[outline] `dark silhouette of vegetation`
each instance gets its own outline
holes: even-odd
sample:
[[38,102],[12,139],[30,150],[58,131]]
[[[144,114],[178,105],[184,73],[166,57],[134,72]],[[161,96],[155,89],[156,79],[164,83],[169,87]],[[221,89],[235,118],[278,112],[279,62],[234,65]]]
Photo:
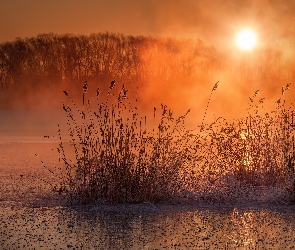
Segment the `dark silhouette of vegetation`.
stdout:
[[87,36],[82,35],[78,36],[69,34],[59,35],[50,33],[28,38],[19,38],[14,41],[0,44],[0,90],[10,92],[10,100],[5,99],[8,106],[13,104],[13,95],[19,99],[31,92],[35,92],[45,87],[52,89],[68,87],[75,90],[80,82],[95,80],[102,82],[115,78],[119,81],[126,82],[145,81],[151,78],[168,81],[172,78],[179,79],[188,74],[196,74],[194,65],[198,64],[199,70],[217,67],[219,62],[213,58],[218,58],[218,53],[214,48],[205,46],[201,41],[186,40],[163,38],[125,36],[121,34],[100,33]]
[[45,34],[30,38],[19,38],[12,42],[2,43],[0,47],[1,73],[1,80],[0,84],[1,88],[17,86],[23,82],[30,80],[34,84],[50,79],[51,81],[66,84],[76,84],[86,80],[94,79],[103,80],[107,77],[114,76],[117,80],[132,81],[139,79],[144,79],[151,76],[155,76],[169,79],[169,73],[173,68],[174,74],[184,75],[189,73],[192,69],[193,62],[197,57],[200,62],[198,64],[204,68],[209,66],[214,67],[214,57],[218,56],[217,52],[214,48],[205,46],[201,41],[185,40],[181,39],[125,36],[121,34],[100,33],[88,36]]
[[[276,107],[272,112],[266,113],[263,106],[265,98],[258,98],[258,90],[251,96],[247,117],[229,121],[220,117],[210,124],[202,122],[198,129],[190,130],[186,127],[186,117],[190,111],[177,119],[173,118],[173,113],[166,105],[162,105],[161,116],[157,119],[155,107],[153,127],[147,126],[148,117],[142,116],[136,104],[131,103],[124,85],[118,87],[113,79],[107,91],[98,95],[96,105],[90,105],[87,82],[83,85],[82,106],[76,105],[68,91],[63,91],[69,101],[62,105],[68,119],[68,131],[71,138],[70,143],[75,153],[75,158],[72,162],[68,157],[61,139],[59,150],[65,167],[61,174],[59,189],[60,194],[66,192],[71,203],[85,204],[92,203],[133,203],[171,201],[181,202],[185,200],[215,203],[235,203],[254,202],[293,203],[295,196],[295,175],[294,171],[295,155],[295,141],[294,106],[286,108],[284,92],[290,88],[290,82],[284,87],[281,98],[277,100]],[[212,89],[210,97],[217,89],[217,82]]]
[[[17,102],[21,102],[20,106],[31,107],[44,101],[44,95],[52,95],[53,90],[58,93],[65,88],[71,88],[73,92],[73,97],[79,93],[79,84],[84,81],[109,82],[114,78],[119,82],[125,83],[156,84],[159,91],[163,91],[174,82],[176,86],[181,84],[183,88],[191,88],[197,84],[202,85],[211,82],[212,77],[216,75],[219,80],[221,75],[228,82],[238,82],[245,81],[248,85],[252,82],[264,84],[268,83],[272,89],[274,81],[284,82],[290,81],[295,73],[294,69],[285,65],[284,56],[279,49],[264,48],[250,55],[237,51],[219,51],[213,47],[205,45],[201,40],[136,36],[127,36],[122,34],[102,33],[92,34],[88,36],[67,34],[61,35],[50,33],[28,38],[18,38],[14,41],[0,44],[0,94],[1,99],[0,108],[12,108]],[[52,99],[48,98],[47,102]]]

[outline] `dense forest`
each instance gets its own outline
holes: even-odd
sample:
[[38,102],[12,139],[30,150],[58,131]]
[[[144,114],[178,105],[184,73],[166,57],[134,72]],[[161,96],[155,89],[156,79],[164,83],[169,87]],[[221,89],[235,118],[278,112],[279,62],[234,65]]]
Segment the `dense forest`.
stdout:
[[[96,86],[105,84],[106,87],[112,79],[122,83],[139,86],[150,93],[150,97],[157,98],[157,93],[165,92],[168,99],[173,97],[180,89],[184,94],[196,92],[196,88],[208,87],[218,80],[230,83],[254,83],[258,86],[267,83],[269,89],[275,88],[279,83],[283,84],[295,77],[295,70],[290,66],[293,59],[288,57],[278,48],[266,47],[258,49],[254,53],[246,54],[236,49],[228,50],[221,50],[205,44],[200,40],[192,39],[167,38],[136,36],[127,36],[122,34],[102,33],[92,34],[88,36],[67,34],[61,35],[50,33],[28,38],[18,38],[13,41],[0,44],[0,108],[32,108],[45,102],[53,107],[60,107],[60,103],[54,99],[61,90],[68,89],[77,94],[86,80]],[[241,84],[236,90],[244,90]]]

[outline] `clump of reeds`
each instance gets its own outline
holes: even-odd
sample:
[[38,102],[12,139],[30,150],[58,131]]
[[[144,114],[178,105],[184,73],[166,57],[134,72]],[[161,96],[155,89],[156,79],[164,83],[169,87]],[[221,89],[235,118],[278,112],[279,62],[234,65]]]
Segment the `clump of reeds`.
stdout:
[[177,119],[173,118],[172,111],[162,104],[162,112],[158,126],[148,131],[146,117],[139,116],[136,104],[132,106],[127,95],[127,91],[123,84],[119,93],[115,94],[115,81],[111,81],[108,93],[104,96],[97,89],[97,106],[93,107],[86,99],[88,87],[86,82],[83,87],[82,109],[80,109],[72,100],[68,92],[63,91],[70,101],[70,105],[62,105],[68,117],[68,128],[71,138],[71,144],[75,150],[76,159],[73,164],[66,159],[62,142],[60,148],[67,171],[67,177],[64,184],[72,202],[85,203],[105,202],[112,203],[132,203],[149,201],[153,202],[172,198],[185,189],[187,184],[186,179],[192,169],[189,163],[193,157],[189,144],[191,136],[184,126],[184,120],[187,114]]
[[264,98],[258,99],[258,90],[250,99],[250,103],[247,117],[244,117],[230,122],[222,118],[218,118],[211,124],[205,127],[202,137],[202,160],[198,163],[200,180],[198,183],[197,188],[202,195],[212,200],[219,201],[245,199],[260,200],[262,195],[259,190],[272,189],[279,193],[277,195],[273,192],[268,192],[268,197],[264,198],[277,202],[288,202],[295,198],[295,177],[294,173],[295,155],[295,138],[294,107],[286,108],[283,93],[291,87],[289,82],[285,88],[283,88],[282,96],[276,103],[275,110],[266,113],[263,107]]
[[[69,105],[62,104],[68,118],[68,129],[75,154],[75,162],[68,161],[62,142],[60,145],[60,150],[66,169],[66,175],[61,186],[60,193],[67,191],[71,202],[78,203],[123,203],[154,202],[181,197],[212,202],[237,202],[251,200],[256,200],[280,202],[289,202],[295,199],[295,176],[294,172],[295,154],[295,136],[294,107],[286,108],[283,96],[278,100],[274,111],[265,113],[263,106],[264,98],[258,99],[258,90],[251,98],[247,117],[231,121],[220,117],[210,124],[205,124],[204,121],[212,94],[217,88],[217,83],[213,86],[200,129],[191,131],[186,128],[184,121],[187,113],[176,120],[166,105],[162,105],[162,112],[157,125],[150,129],[147,125],[147,117],[139,115],[137,103],[131,105],[124,84],[116,93],[115,81],[111,81],[108,91],[104,96],[97,88],[97,105],[92,106],[87,98],[88,84],[84,83],[82,97],[82,105],[80,109],[71,98],[68,92],[64,91],[69,101]],[[154,108],[154,122],[156,119],[156,108]],[[283,90],[288,90],[290,83]]]

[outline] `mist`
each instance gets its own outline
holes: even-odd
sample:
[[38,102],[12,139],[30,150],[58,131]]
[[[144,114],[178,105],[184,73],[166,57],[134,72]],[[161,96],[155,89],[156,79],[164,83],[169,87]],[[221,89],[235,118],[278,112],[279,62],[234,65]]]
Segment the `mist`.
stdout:
[[[0,109],[5,110],[60,110],[64,101],[63,90],[67,90],[76,102],[81,104],[81,89],[84,82],[88,81],[94,96],[97,87],[101,87],[103,94],[107,92],[110,81],[115,79],[118,85],[125,84],[135,95],[143,111],[152,113],[153,107],[159,107],[161,103],[167,104],[178,116],[191,109],[193,123],[197,123],[202,119],[212,87],[219,80],[218,90],[213,94],[209,107],[210,116],[219,115],[234,118],[246,114],[250,98],[256,90],[260,89],[261,98],[265,97],[271,107],[281,95],[281,87],[294,80],[294,69],[295,3],[286,0],[276,1],[269,0],[257,1],[251,0],[240,2],[232,0],[228,1],[197,1],[187,0],[155,1],[132,0],[118,1],[87,1],[82,3],[78,1],[47,1],[37,2],[29,0],[25,2],[21,1],[0,1],[0,22],[9,24],[4,27],[0,37],[1,57],[1,78]],[[257,35],[257,45],[253,51],[243,52],[238,49],[235,43],[235,36],[242,28],[251,28]],[[109,52],[100,53],[101,58],[94,59],[95,51],[88,51],[86,45],[95,48],[92,43],[108,39],[102,37],[110,37]],[[284,97],[291,102],[294,91],[291,89]],[[113,53],[112,61],[106,62],[102,57]],[[17,62],[17,53],[21,53],[24,58]],[[100,69],[94,69],[94,63],[102,65]],[[84,71],[77,69],[84,64]],[[81,51],[82,57],[77,56]],[[29,10],[24,13],[23,8]],[[55,51],[51,56],[47,54]]]
[[[190,108],[192,115],[191,124],[198,124],[202,118],[212,89],[215,83],[219,80],[219,87],[212,97],[208,116],[221,116],[229,118],[236,118],[246,114],[250,98],[257,89],[261,90],[260,98],[266,98],[269,103],[273,103],[280,98],[282,87],[294,78],[295,72],[292,66],[294,62],[293,56],[294,52],[293,47],[267,46],[261,47],[248,52],[244,52],[237,49],[219,49],[207,44],[200,39],[184,38],[132,36],[110,33],[99,33],[88,36],[68,34],[60,35],[51,33],[23,39],[19,38],[14,41],[0,44],[1,51],[0,55],[2,62],[1,94],[0,108],[6,110],[61,110],[62,102],[66,102],[63,90],[67,91],[76,103],[81,105],[82,86],[86,81],[89,85],[90,92],[87,97],[96,102],[96,92],[98,87],[104,96],[108,93],[110,81],[116,80],[118,89],[124,84],[129,91],[131,100],[138,100],[137,104],[145,112],[151,114],[154,108],[164,104],[173,110],[176,116],[183,115]],[[293,89],[290,94],[283,96],[292,101]]]

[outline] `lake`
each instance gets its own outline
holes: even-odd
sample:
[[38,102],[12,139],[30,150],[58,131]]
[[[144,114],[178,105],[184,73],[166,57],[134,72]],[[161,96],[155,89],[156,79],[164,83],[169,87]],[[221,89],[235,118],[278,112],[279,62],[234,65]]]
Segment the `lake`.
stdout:
[[176,204],[172,205],[143,203],[131,205],[106,205],[69,207],[64,205],[64,197],[50,192],[51,185],[55,182],[57,177],[51,174],[48,169],[58,169],[61,164],[58,160],[57,146],[59,141],[56,134],[45,131],[49,137],[44,138],[44,130],[34,134],[26,133],[14,133],[10,134],[2,130],[0,136],[0,249],[290,249],[295,248],[295,206],[288,206],[269,204],[256,205],[244,204],[240,206],[228,204],[220,205]]

